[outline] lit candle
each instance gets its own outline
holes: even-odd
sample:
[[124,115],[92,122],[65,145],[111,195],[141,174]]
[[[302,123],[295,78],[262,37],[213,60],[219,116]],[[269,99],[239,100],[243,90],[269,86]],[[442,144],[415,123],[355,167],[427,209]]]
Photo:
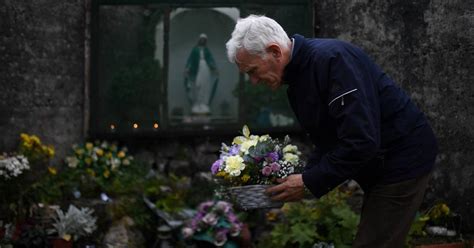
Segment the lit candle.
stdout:
[[159,128],[159,125],[156,121],[153,125],[153,129],[156,130]]
[[110,124],[110,130],[111,132],[115,132],[116,128],[115,124]]
[[138,123],[133,123],[133,129],[138,129],[139,126]]

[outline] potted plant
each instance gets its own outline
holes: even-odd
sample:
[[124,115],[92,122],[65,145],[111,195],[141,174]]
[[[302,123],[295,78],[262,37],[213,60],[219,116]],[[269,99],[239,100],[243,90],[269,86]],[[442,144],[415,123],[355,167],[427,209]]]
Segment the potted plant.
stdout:
[[50,230],[50,234],[56,234],[56,237],[52,239],[52,244],[54,248],[67,248],[72,247],[72,242],[77,240],[81,237],[91,234],[96,230],[96,218],[92,215],[94,211],[88,208],[83,208],[79,209],[73,205],[69,205],[68,211],[65,214],[60,208],[56,209],[56,213],[57,215],[54,219],[53,225],[54,229]]

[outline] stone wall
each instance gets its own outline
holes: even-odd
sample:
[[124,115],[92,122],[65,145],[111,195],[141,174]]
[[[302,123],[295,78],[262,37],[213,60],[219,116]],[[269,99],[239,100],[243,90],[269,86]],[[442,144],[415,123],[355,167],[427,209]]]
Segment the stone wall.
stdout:
[[474,132],[472,128],[474,121],[474,90],[473,85],[474,11],[474,2],[465,0],[439,0],[403,1],[399,0],[385,1],[355,0],[350,1],[334,0],[316,0],[314,3],[316,36],[338,38],[352,42],[364,48],[384,69],[394,79],[407,91],[429,118],[439,140],[440,150],[432,182],[426,198],[426,204],[445,200],[453,209],[462,215],[464,227],[472,232],[474,228],[474,183],[472,179],[474,175]]
[[15,149],[18,143],[20,131],[39,135],[46,144],[54,144],[60,155],[70,148],[71,144],[81,140],[83,131],[84,67],[84,2],[76,0],[58,1],[51,0],[31,1],[23,1],[3,0],[0,5],[0,134],[0,151],[11,151]]
[[[439,138],[440,152],[431,187],[427,196],[427,203],[443,199],[456,211],[462,214],[466,230],[474,232],[474,210],[473,205],[474,185],[473,176],[474,172],[473,131],[470,127],[474,120],[473,108],[474,98],[472,60],[474,38],[473,21],[474,17],[472,1],[464,0],[375,1],[367,0],[314,0],[316,30],[317,37],[332,37],[351,41],[367,50],[373,57],[414,99],[427,114]],[[58,150],[58,160],[63,157],[72,144],[83,141],[84,99],[84,0],[57,0],[23,1],[3,0],[0,9],[0,151],[11,151],[15,149],[20,131],[37,134],[48,144],[53,144]],[[178,140],[159,141],[149,144],[138,144],[130,143],[129,147],[144,148],[136,151],[138,157],[146,160],[160,168],[170,168],[174,170],[202,170],[217,157],[216,152],[221,141],[230,141],[230,137],[201,137]],[[301,136],[300,141],[307,143]]]

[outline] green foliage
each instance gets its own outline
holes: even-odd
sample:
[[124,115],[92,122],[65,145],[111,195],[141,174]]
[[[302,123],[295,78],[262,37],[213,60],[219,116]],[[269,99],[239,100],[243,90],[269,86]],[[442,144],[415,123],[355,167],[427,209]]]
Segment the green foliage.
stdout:
[[270,234],[270,238],[267,238],[263,245],[265,247],[310,247],[316,242],[321,241],[332,243],[337,247],[350,247],[356,232],[359,220],[359,216],[352,211],[346,201],[348,195],[336,189],[318,200],[305,200],[301,202],[286,204],[283,210],[283,216],[274,226]]
[[241,85],[233,91],[234,96],[239,97],[241,102],[245,102],[244,111],[242,112],[246,113],[246,123],[250,125],[269,125],[268,121],[263,120],[265,115],[271,112],[282,114],[286,116],[293,116],[293,112],[292,112],[287,99],[286,91],[286,87],[283,87],[275,91],[274,91],[263,85],[253,85],[248,81]]
[[190,179],[187,177],[179,177],[172,174],[167,177],[163,176],[159,176],[149,179],[146,186],[145,190],[145,194],[151,201],[155,203],[156,207],[161,210],[172,214],[178,212],[187,206],[186,199],[188,195],[190,188]]

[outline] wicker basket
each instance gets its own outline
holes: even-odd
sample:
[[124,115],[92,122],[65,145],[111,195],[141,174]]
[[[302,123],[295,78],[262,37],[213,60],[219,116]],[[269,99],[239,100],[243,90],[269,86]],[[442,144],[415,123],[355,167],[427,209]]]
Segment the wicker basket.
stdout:
[[283,206],[283,202],[272,201],[270,197],[265,194],[265,189],[274,185],[247,185],[245,186],[231,187],[227,189],[228,192],[240,208],[247,210],[251,209],[268,208],[279,208]]

